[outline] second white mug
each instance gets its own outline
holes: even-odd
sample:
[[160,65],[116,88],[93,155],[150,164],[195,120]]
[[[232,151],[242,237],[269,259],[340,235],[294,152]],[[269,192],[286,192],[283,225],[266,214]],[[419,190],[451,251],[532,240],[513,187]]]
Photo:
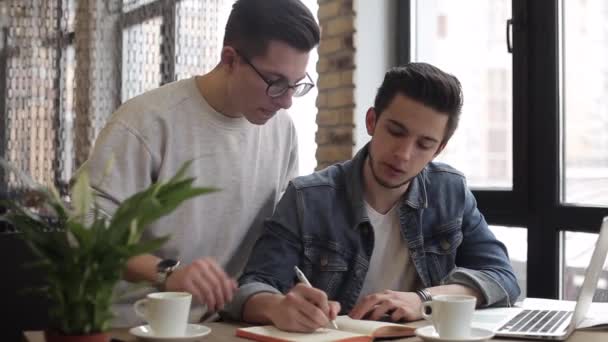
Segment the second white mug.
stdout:
[[146,298],[138,300],[134,305],[134,309],[137,315],[147,321],[155,336],[160,337],[180,337],[185,335],[189,316],[192,297],[190,293],[182,292],[157,292],[148,294]]
[[422,316],[426,319],[432,322],[440,338],[455,339],[461,339],[469,337],[471,333],[471,329],[472,319],[476,304],[476,297],[465,295],[438,295],[433,297],[433,301],[424,302],[422,308]]

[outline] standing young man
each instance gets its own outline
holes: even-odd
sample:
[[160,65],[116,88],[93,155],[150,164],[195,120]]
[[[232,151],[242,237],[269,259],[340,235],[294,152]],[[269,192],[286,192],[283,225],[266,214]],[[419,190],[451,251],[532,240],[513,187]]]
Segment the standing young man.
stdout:
[[[512,305],[519,295],[519,289],[504,245],[495,238],[480,212],[462,174],[447,165],[431,162],[444,148],[457,127],[462,105],[461,85],[456,78],[428,64],[413,63],[388,71],[366,118],[366,126],[372,140],[351,160],[292,181],[252,252],[250,259],[239,281],[241,286],[237,295],[225,312],[232,317],[254,323],[271,323],[284,330],[311,331],[324,326],[340,312],[355,318],[378,319],[387,315],[394,321],[421,319],[421,302],[439,294],[464,294],[476,296],[479,306]],[[295,283],[294,265],[302,269],[313,287]]]
[[[186,291],[192,293],[195,302],[206,305],[210,311],[218,310],[231,300],[237,285],[233,278],[240,273],[253,243],[261,231],[262,220],[270,216],[289,180],[297,174],[298,164],[296,133],[292,121],[284,110],[291,106],[293,96],[303,96],[314,86],[306,70],[310,51],[319,43],[319,28],[311,12],[299,0],[236,0],[226,25],[224,43],[219,64],[209,73],[169,84],[129,100],[116,111],[98,137],[91,156],[82,167],[90,172],[92,185],[104,200],[101,208],[111,215],[119,201],[159,180],[172,176],[185,161],[194,160],[189,171],[199,185],[220,188],[219,192],[191,200],[171,215],[160,220],[146,231],[146,237],[170,235],[171,240],[154,255],[142,255],[129,260],[124,279],[128,281],[148,281],[157,285],[145,291]],[[139,321],[134,316],[130,303],[144,295],[141,291],[116,303],[117,324],[132,325]],[[108,176],[102,173],[110,158],[115,160]]]

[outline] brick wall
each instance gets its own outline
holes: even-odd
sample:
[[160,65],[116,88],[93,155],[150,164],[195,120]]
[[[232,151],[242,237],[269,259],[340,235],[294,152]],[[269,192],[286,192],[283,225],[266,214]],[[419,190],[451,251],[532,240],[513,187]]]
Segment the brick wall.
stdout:
[[319,75],[317,86],[319,92],[316,104],[318,109],[317,119],[318,129],[316,136],[317,149],[316,156],[318,170],[337,162],[352,158],[354,143],[354,68],[355,48],[353,42],[355,15],[353,8],[353,0],[318,0],[319,5],[318,16],[322,32],[320,45],[318,49],[319,57],[317,65],[317,71]]

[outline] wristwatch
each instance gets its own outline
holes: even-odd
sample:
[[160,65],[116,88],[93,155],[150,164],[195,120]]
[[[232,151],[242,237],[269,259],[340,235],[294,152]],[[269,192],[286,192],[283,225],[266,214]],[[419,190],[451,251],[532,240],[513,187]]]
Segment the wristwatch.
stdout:
[[157,273],[156,280],[156,284],[160,289],[164,290],[166,281],[170,274],[180,265],[180,261],[172,259],[163,259],[158,263],[156,267]]
[[420,298],[421,302],[425,302],[433,300],[430,292],[427,288],[423,288],[415,291],[415,292]]

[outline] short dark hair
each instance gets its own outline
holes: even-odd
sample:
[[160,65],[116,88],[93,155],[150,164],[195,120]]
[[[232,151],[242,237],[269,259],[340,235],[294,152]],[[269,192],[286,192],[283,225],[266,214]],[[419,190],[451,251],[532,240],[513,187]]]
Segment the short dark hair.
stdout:
[[240,52],[251,58],[264,55],[269,41],[274,40],[281,41],[298,50],[308,52],[318,45],[320,37],[320,29],[314,17],[308,8],[300,0],[237,0],[233,5],[225,29],[224,46],[233,46]]
[[457,128],[463,103],[463,97],[461,85],[458,79],[454,76],[445,72],[434,66],[427,63],[413,62],[401,66],[392,68],[386,73],[382,84],[379,88],[375,100],[374,107],[377,115],[376,120],[387,107],[398,93],[423,104],[437,111],[448,115],[448,122],[442,143],[446,143],[451,137]]

